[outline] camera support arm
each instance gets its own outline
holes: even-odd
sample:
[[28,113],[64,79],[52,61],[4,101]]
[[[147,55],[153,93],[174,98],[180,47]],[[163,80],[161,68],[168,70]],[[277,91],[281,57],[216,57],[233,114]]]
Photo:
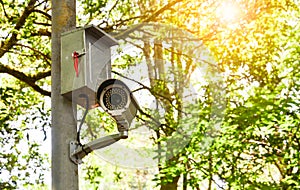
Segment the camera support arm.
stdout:
[[83,158],[94,150],[100,149],[110,145],[120,140],[120,139],[124,139],[128,137],[128,135],[127,131],[123,131],[118,134],[115,134],[103,137],[90,142],[84,145],[78,145],[80,144],[76,141],[71,141],[70,144],[70,159],[76,164],[81,164]]

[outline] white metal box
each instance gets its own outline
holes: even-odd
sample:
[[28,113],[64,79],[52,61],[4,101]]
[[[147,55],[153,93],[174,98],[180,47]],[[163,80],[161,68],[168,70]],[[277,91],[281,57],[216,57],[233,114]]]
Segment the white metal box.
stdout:
[[116,40],[97,27],[92,25],[90,25],[85,27],[62,33],[61,38],[61,93],[62,95],[75,103],[85,107],[86,105],[86,100],[80,97],[81,93],[87,95],[89,99],[89,108],[96,106],[96,92],[99,85],[105,80],[111,78],[111,54],[110,47],[118,44]]

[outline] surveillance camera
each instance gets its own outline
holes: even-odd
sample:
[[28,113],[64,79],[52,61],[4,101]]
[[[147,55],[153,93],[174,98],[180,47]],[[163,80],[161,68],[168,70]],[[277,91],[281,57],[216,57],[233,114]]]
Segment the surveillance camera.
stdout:
[[138,104],[135,99],[127,85],[123,82],[119,80],[115,79],[109,79],[101,83],[97,91],[97,100],[100,105],[103,109],[103,110],[107,112],[116,120],[119,132],[124,134],[126,136],[130,125],[132,121],[136,115],[139,108]]

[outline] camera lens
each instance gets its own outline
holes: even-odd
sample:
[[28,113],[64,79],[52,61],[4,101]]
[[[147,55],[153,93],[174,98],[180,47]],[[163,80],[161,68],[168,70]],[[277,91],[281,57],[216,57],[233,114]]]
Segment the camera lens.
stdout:
[[114,87],[110,88],[104,93],[103,100],[104,105],[107,109],[112,110],[122,109],[125,108],[126,105],[128,100],[127,99],[127,94],[124,89],[123,89],[119,87]]
[[112,94],[110,99],[110,103],[115,106],[119,105],[122,101],[122,97],[118,94]]

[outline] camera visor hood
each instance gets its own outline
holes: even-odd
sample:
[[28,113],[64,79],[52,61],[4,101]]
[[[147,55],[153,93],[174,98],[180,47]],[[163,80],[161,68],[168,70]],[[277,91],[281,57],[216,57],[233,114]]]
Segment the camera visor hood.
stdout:
[[[120,80],[116,79],[108,79],[101,83],[101,84],[98,88],[96,96],[97,98],[97,100],[100,106],[107,108],[107,107],[103,101],[103,97],[104,93],[103,92],[107,93],[109,95],[113,95],[115,99],[111,99],[111,102],[109,103],[118,103],[118,101],[126,101],[126,105],[122,104],[125,106],[124,108],[129,106],[129,104],[133,104],[136,109],[139,109],[139,106],[136,101],[130,90],[126,84]],[[123,94],[124,96],[121,95]]]

